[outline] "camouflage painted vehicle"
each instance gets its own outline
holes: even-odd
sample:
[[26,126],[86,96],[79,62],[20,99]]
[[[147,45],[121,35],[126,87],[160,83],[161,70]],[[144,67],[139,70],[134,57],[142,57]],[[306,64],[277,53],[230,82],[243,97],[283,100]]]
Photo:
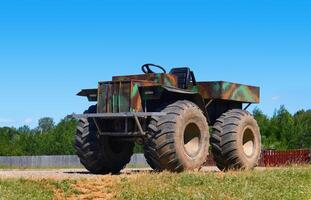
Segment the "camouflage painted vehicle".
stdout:
[[[220,170],[239,169],[251,169],[256,166],[260,155],[261,145],[259,128],[256,121],[246,109],[253,103],[259,103],[259,88],[256,87],[222,81],[210,82],[202,82],[196,81],[194,74],[189,68],[174,68],[168,74],[162,67],[151,64],[142,65],[143,75],[116,76],[110,81],[99,82],[97,89],[85,89],[78,93],[79,96],[86,96],[88,100],[96,103],[81,115],[73,114],[73,117],[80,119],[77,129],[75,146],[81,162],[90,172],[98,174],[117,173],[124,168],[129,161],[133,153],[134,143],[144,145],[144,154],[148,163],[153,169],[158,171],[167,170],[177,172],[198,169],[204,164],[209,153],[209,148],[211,144],[211,152]],[[154,73],[151,67],[162,69],[163,73]]]

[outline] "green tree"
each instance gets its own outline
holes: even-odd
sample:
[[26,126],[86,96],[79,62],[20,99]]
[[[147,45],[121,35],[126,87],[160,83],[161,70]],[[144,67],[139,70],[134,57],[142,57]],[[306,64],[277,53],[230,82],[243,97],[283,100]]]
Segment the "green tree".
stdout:
[[46,150],[44,151],[46,155],[57,155],[61,154],[66,155],[72,155],[76,153],[74,148],[74,144],[75,134],[77,122],[76,120],[70,119],[65,118],[51,131],[47,134],[46,135],[46,141],[41,148]]
[[264,114],[259,108],[255,108],[253,112],[254,117],[257,121],[260,128],[261,135],[262,139],[262,144],[264,148],[274,148],[275,140],[275,138],[271,135],[270,128],[270,120],[267,115]]
[[18,132],[21,133],[30,133],[31,131],[30,127],[26,125],[23,126],[19,128],[18,127]]
[[55,126],[53,119],[49,117],[45,117],[40,119],[39,118],[38,125],[38,130],[42,132],[46,132],[54,128],[54,124]]
[[292,141],[293,146],[296,148],[310,148],[311,146],[311,110],[306,111],[302,110],[299,110],[294,116],[295,132],[295,136]]

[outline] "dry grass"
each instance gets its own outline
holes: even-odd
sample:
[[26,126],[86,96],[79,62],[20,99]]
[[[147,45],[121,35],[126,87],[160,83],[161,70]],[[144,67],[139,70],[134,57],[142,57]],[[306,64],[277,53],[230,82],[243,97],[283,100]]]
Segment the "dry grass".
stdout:
[[85,200],[105,200],[116,199],[117,197],[117,187],[119,178],[116,176],[104,176],[103,178],[89,179],[84,179],[80,180],[74,185],[75,189],[79,191],[79,194],[73,194],[67,199],[72,199],[72,200],[76,199]]
[[52,180],[36,180],[14,179],[0,179],[0,200],[39,200],[62,199],[66,199],[71,196],[77,196],[81,193],[74,187],[77,181],[69,180],[58,181]]

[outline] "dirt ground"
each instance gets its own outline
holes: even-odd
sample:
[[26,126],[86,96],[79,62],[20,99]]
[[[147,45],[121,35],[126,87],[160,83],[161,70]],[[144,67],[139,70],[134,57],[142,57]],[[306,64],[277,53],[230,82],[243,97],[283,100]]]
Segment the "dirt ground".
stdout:
[[[77,180],[82,179],[94,179],[104,176],[102,175],[97,175],[91,174],[87,171],[83,169],[60,169],[38,170],[34,169],[28,170],[29,169],[21,170],[23,169],[10,170],[5,169],[1,170],[0,171],[0,178],[4,179],[7,178],[15,178],[32,179],[36,180],[41,179],[66,180],[65,179]],[[129,174],[133,174],[147,172],[151,172],[153,171],[149,168],[140,168],[136,169],[125,169],[120,173],[124,175]],[[216,172],[219,170],[215,167],[205,167],[200,170],[200,171],[207,172]]]

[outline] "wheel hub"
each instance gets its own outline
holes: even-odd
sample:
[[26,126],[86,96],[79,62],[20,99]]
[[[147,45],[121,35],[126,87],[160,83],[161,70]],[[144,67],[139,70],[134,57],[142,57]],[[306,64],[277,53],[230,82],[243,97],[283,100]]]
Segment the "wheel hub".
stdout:
[[243,150],[246,156],[250,157],[254,154],[255,150],[255,143],[254,141],[255,139],[253,131],[249,128],[246,128],[243,134]]
[[200,147],[200,138],[201,140],[200,134],[200,130],[195,123],[191,123],[187,125],[184,132],[184,147],[186,152],[188,156],[193,157],[194,157],[199,153]]

